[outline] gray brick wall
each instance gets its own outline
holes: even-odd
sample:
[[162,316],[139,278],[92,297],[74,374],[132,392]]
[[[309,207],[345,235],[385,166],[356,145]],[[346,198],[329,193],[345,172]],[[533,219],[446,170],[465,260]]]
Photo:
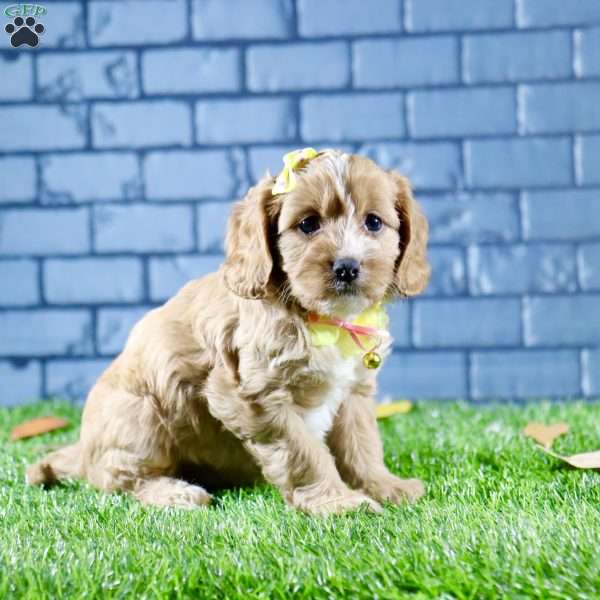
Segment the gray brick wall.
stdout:
[[42,44],[34,50],[12,49],[3,31],[0,43],[0,404],[17,404],[56,394],[80,401],[100,371],[122,347],[132,326],[146,311],[170,297],[185,281],[216,269],[222,259],[224,227],[231,203],[267,170],[278,172],[284,152],[307,145],[336,146],[365,155],[410,177],[430,222],[433,280],[424,297],[390,307],[395,351],[381,376],[381,394],[421,398],[467,398],[478,402],[508,398],[600,396],[600,1],[594,0],[74,0],[48,3]]

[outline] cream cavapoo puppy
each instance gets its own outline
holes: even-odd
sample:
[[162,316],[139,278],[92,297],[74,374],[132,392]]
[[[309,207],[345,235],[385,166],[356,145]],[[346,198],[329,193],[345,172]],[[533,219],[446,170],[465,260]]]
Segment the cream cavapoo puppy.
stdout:
[[391,347],[382,303],[422,292],[430,275],[426,252],[428,226],[406,179],[394,172],[384,170],[367,158],[331,150],[319,152],[307,149],[285,155],[286,167],[277,179],[267,175],[233,209],[227,232],[225,261],[219,271],[188,283],[166,304],[149,312],[133,329],[124,349],[98,380],[86,400],[79,442],[51,453],[27,469],[29,484],[49,484],[63,478],[82,478],[103,491],[125,490],[146,504],[188,507],[207,505],[212,498],[206,489],[180,477],[191,466],[217,474],[221,482],[239,485],[265,480],[276,486],[290,505],[312,514],[348,511],[366,504],[377,511],[381,502],[414,499],[423,494],[422,482],[397,478],[386,469],[374,411],[377,367]]

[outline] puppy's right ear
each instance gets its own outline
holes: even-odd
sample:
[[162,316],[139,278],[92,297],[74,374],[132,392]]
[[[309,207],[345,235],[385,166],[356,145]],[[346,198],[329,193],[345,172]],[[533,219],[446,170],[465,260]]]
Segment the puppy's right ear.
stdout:
[[229,220],[225,246],[226,258],[223,269],[225,283],[230,290],[239,296],[250,299],[264,298],[267,294],[273,266],[273,259],[271,248],[270,231],[274,216],[273,214],[275,199],[272,195],[272,188],[275,182],[274,178],[266,176],[257,185],[250,189],[244,199],[235,204]]

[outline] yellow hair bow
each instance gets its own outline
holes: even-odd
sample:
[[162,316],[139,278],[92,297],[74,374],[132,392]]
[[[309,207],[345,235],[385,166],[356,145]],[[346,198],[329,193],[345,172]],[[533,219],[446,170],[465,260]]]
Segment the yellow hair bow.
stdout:
[[283,160],[285,166],[277,178],[275,184],[272,189],[272,194],[275,195],[292,191],[296,187],[297,177],[296,172],[306,165],[309,161],[316,157],[319,153],[312,147],[292,151],[284,155]]

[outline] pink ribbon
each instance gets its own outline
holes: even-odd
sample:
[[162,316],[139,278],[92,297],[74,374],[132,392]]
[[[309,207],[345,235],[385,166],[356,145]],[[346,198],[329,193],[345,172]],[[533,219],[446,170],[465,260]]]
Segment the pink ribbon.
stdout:
[[372,351],[379,347],[382,341],[381,338],[385,333],[387,333],[373,327],[354,324],[334,317],[330,318],[323,318],[313,313],[308,313],[308,321],[313,323],[336,326],[348,332],[353,340],[361,349],[366,351],[358,336],[360,335],[367,336],[379,336],[379,342],[369,351]]

